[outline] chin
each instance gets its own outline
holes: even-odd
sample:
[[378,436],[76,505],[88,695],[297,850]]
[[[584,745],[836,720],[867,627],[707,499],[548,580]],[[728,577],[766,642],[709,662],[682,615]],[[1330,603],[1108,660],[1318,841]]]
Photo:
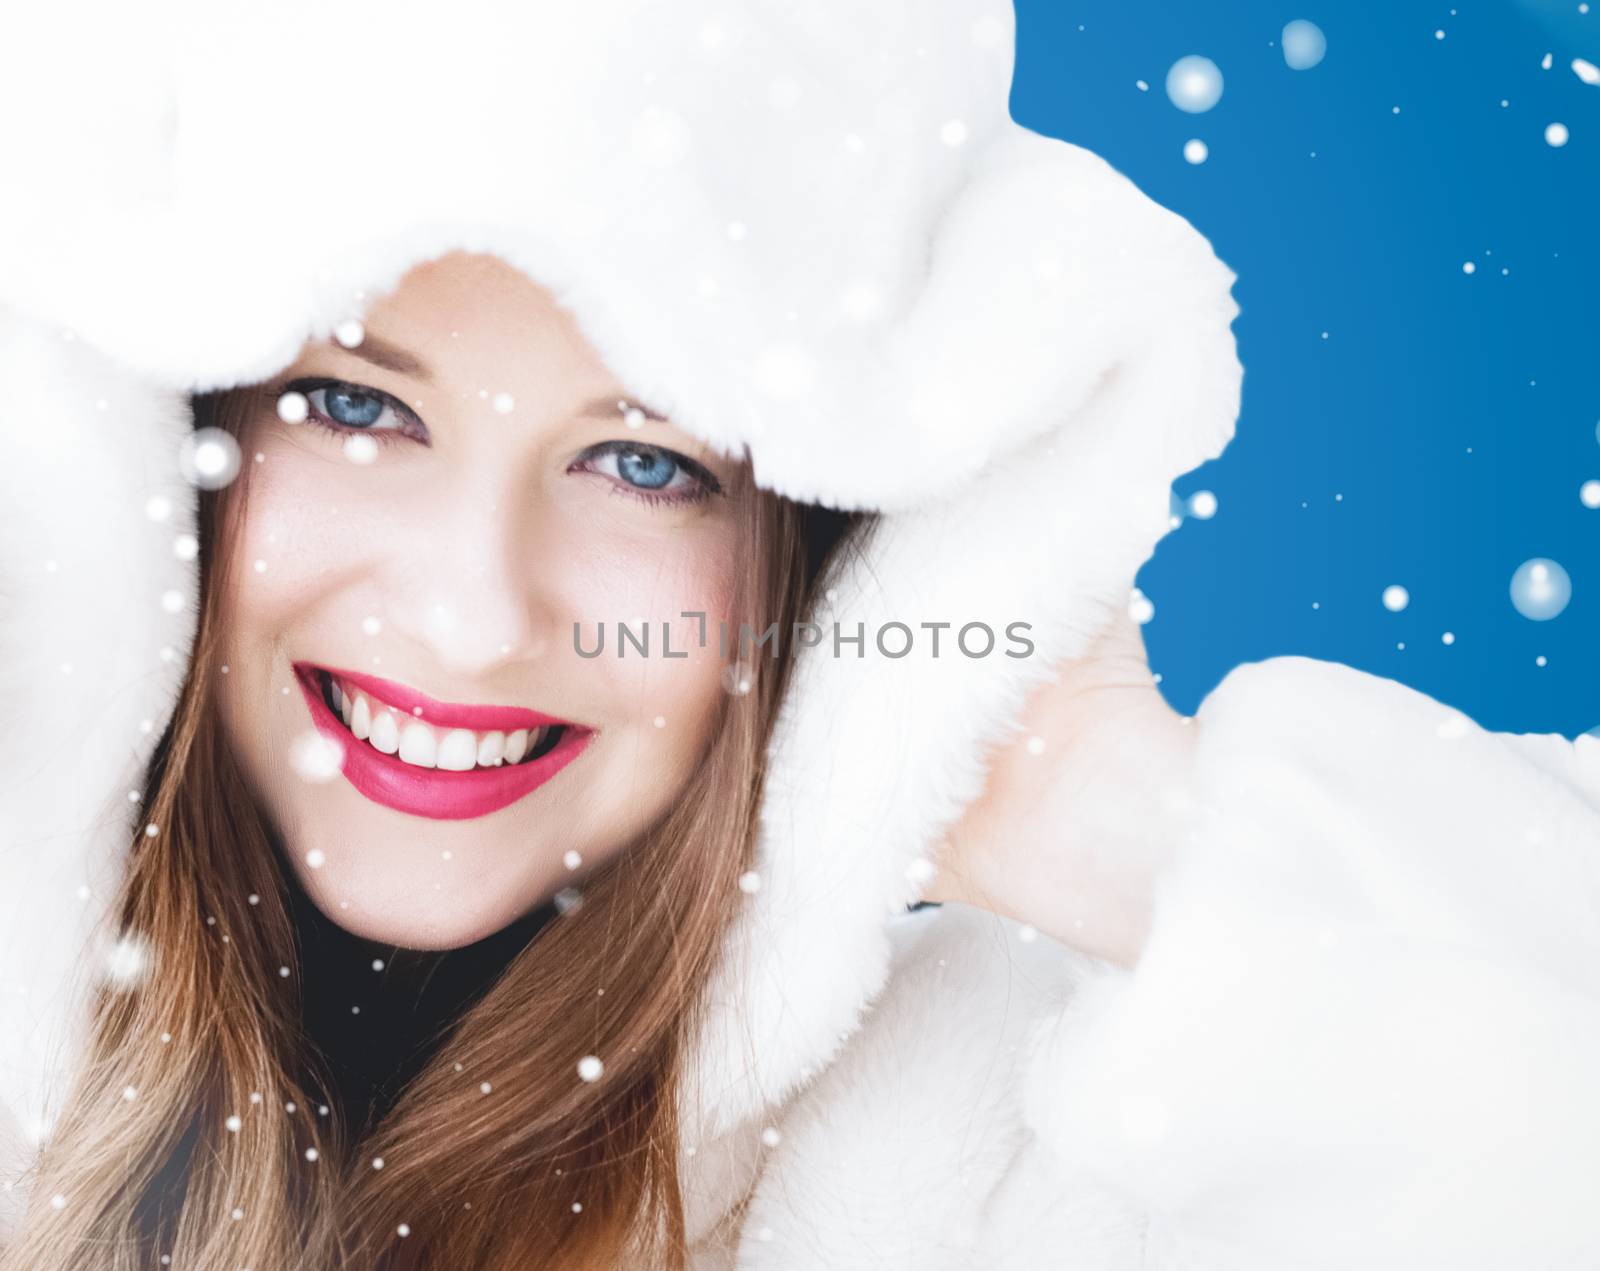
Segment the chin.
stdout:
[[327,866],[320,870],[296,868],[301,884],[320,912],[346,932],[374,942],[419,951],[442,951],[468,946],[506,927],[530,906],[480,905],[462,904],[461,886],[434,891],[435,883],[424,883],[399,892],[393,891],[397,880],[391,875],[382,879],[363,877],[366,871],[354,871],[344,876],[328,876]]

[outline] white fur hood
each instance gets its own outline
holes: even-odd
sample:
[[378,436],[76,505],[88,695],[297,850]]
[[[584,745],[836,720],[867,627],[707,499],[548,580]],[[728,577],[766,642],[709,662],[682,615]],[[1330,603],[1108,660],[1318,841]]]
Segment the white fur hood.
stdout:
[[[1166,531],[1171,481],[1221,452],[1234,431],[1242,377],[1231,331],[1233,276],[1202,236],[1091,153],[1016,125],[1008,115],[1015,27],[1006,0],[500,3],[460,0],[446,10],[353,0],[247,5],[171,1],[97,12],[95,42],[75,39],[80,10],[41,6],[33,41],[0,49],[0,166],[25,176],[0,201],[0,427],[8,451],[0,486],[0,689],[12,727],[0,732],[0,1129],[31,1143],[49,1126],[49,1085],[65,1070],[71,1009],[128,833],[126,796],[171,712],[192,639],[198,571],[172,547],[192,527],[193,495],[176,466],[188,392],[265,379],[392,286],[411,265],[455,248],[496,253],[557,294],[620,380],[686,430],[729,453],[747,445],[759,483],[791,497],[887,513],[865,561],[839,581],[829,614],[851,629],[928,618],[1031,624],[1033,657],[802,658],[779,724],[762,815],[759,878],[726,942],[685,1103],[686,1142],[707,1142],[778,1107],[834,1059],[890,976],[891,919],[918,897],[922,863],[984,779],[977,755],[1008,730],[1029,690],[1103,626]],[[1094,1143],[1091,1109],[1035,1105],[1037,1126],[1065,1117],[1062,1142]],[[360,166],[339,156],[344,136],[360,136]]]
[[[30,452],[7,514],[36,537],[5,536],[6,565],[38,601],[2,628],[7,701],[44,696],[49,739],[27,738],[28,765],[6,764],[8,833],[37,845],[4,892],[39,964],[64,972],[126,828],[116,806],[169,714],[192,632],[197,567],[173,557],[192,502],[175,464],[187,391],[267,378],[422,260],[456,247],[494,251],[558,293],[620,380],[687,430],[724,449],[748,444],[759,482],[795,498],[898,512],[866,574],[842,582],[835,608],[842,623],[942,616],[1034,623],[1035,658],[813,658],[799,677],[776,747],[759,874],[717,990],[729,1006],[703,1052],[717,1096],[708,1135],[778,1097],[846,1031],[886,970],[885,920],[919,895],[908,868],[978,787],[974,747],[997,731],[1051,654],[1072,654],[1107,615],[1168,525],[1168,483],[1221,449],[1233,430],[1241,372],[1232,352],[1230,274],[1201,236],[1091,154],[1010,122],[1013,14],[992,0],[797,6],[790,3],[514,5],[476,1],[453,7],[447,21],[366,3],[278,6],[267,23],[230,4],[107,10],[104,38],[87,48],[60,30],[75,66],[13,52],[0,88],[5,117],[31,121],[0,136],[6,170],[37,172],[0,205],[0,278],[9,446]],[[324,197],[343,131],[358,130],[372,197]],[[359,71],[329,73],[319,49],[359,50]],[[161,494],[178,510],[160,523],[144,511]],[[746,1028],[759,1064],[744,1070]]]

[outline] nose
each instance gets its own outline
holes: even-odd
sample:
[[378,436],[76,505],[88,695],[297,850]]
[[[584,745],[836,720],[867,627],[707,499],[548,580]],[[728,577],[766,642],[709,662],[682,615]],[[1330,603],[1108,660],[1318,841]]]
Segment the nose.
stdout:
[[502,485],[495,494],[485,494],[483,484],[463,485],[454,492],[433,491],[426,514],[416,518],[406,539],[404,556],[388,596],[391,628],[424,648],[433,667],[464,680],[489,680],[499,666],[544,658],[550,651],[555,631],[553,599],[541,566],[536,533]]

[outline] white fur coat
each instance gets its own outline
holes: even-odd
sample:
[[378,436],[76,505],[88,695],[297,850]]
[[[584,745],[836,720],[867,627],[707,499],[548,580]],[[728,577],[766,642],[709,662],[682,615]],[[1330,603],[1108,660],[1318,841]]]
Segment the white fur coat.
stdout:
[[[941,619],[1032,623],[1033,658],[804,656],[776,732],[754,890],[727,938],[684,1101],[683,1156],[698,1271],[822,1268],[993,1269],[1594,1268],[1600,1248],[1600,743],[1488,733],[1419,692],[1351,669],[1291,656],[1236,668],[1198,711],[1197,806],[1137,971],[1117,971],[964,905],[907,914],[943,830],[982,787],[981,756],[1055,662],[1086,647],[1167,529],[1171,480],[1220,453],[1233,433],[1242,375],[1231,334],[1233,277],[1202,236],[1093,155],[1008,118],[1014,25],[1006,0],[584,0],[583,5],[463,0],[441,9],[366,0],[161,3],[37,7],[33,38],[0,46],[0,422],[0,1232],[75,1059],[82,990],[104,967],[104,911],[129,831],[126,798],[170,712],[193,638],[195,564],[172,550],[194,513],[175,460],[190,391],[266,378],[421,261],[455,247],[497,253],[558,294],[623,383],[715,447],[750,447],[758,481],[793,497],[886,513],[868,559],[840,581],[828,615],[846,625]],[[381,198],[312,198],[350,129]]]

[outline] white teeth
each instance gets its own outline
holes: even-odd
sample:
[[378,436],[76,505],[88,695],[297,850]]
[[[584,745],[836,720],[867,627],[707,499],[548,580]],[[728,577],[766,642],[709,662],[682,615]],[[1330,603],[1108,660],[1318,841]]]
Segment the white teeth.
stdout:
[[438,743],[437,766],[441,769],[455,771],[467,771],[474,767],[477,761],[477,738],[470,729],[453,729]]
[[433,728],[414,720],[407,724],[400,737],[399,756],[402,761],[426,768],[435,768],[438,744]]
[[370,743],[383,754],[394,754],[399,748],[399,731],[393,714],[387,710],[379,710],[371,719]]
[[369,699],[365,693],[330,677],[330,697],[346,727],[356,739],[368,741],[375,749],[417,766],[452,771],[462,771],[516,764],[548,742],[553,726],[510,731],[495,730],[479,733],[463,728],[440,729]]

